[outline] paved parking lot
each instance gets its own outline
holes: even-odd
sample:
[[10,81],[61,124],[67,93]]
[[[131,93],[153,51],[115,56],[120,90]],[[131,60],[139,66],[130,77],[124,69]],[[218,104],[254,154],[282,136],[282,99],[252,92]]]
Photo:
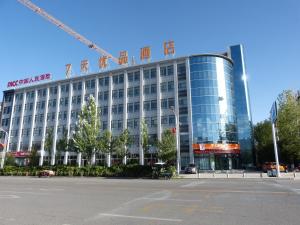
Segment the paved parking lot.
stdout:
[[228,179],[188,179],[162,180],[82,178],[40,178],[18,177],[0,177],[0,224],[7,225],[86,225],[98,224],[109,225],[159,225],[164,224],[211,225],[215,224],[222,225],[245,225],[249,224],[266,225],[298,225],[300,220],[299,214],[300,210],[300,180]]

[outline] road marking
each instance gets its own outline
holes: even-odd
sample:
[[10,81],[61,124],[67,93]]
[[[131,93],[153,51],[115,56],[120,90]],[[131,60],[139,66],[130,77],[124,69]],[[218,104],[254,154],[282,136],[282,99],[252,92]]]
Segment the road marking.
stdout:
[[183,188],[190,187],[195,187],[199,185],[200,184],[206,183],[203,181],[199,181],[197,182],[193,182],[179,186]]
[[185,202],[202,202],[202,200],[184,199],[166,198],[168,199],[156,198],[152,198],[144,197],[146,198],[141,198],[147,200],[162,201],[170,201]]
[[64,191],[64,189],[54,188],[41,188],[38,190],[45,191]]
[[99,215],[104,216],[111,217],[128,218],[134,219],[151,220],[163,221],[178,222],[182,222],[182,219],[163,218],[153,217],[134,216],[124,215],[116,214],[102,213]]
[[46,193],[41,193],[33,192],[19,191],[0,191],[1,194],[1,192],[4,193],[12,193],[21,194],[25,194],[40,195],[49,195]]
[[14,195],[0,195],[0,199],[13,199],[20,198],[20,196]]

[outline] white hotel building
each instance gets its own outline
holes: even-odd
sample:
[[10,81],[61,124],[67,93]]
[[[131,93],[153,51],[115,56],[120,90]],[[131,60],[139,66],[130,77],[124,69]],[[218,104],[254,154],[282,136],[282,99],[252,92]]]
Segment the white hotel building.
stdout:
[[[46,132],[50,128],[54,130],[52,156],[45,155],[44,160],[51,161],[51,165],[55,163],[56,144],[66,130],[70,138],[75,128],[76,121],[82,107],[90,95],[94,96],[97,106],[101,112],[101,130],[109,129],[113,135],[119,135],[126,127],[134,137],[134,142],[130,148],[130,154],[129,159],[135,159],[140,162],[149,162],[152,154],[146,154],[141,158],[141,118],[145,120],[148,126],[148,132],[151,139],[160,139],[163,130],[175,127],[175,113],[179,117],[180,135],[176,134],[180,141],[180,154],[182,167],[191,162],[196,163],[200,169],[229,169],[239,167],[243,163],[243,152],[252,153],[252,148],[248,148],[252,141],[251,137],[244,134],[251,134],[251,128],[244,125],[251,125],[250,108],[246,79],[241,79],[245,74],[242,46],[238,45],[230,47],[226,53],[218,54],[204,54],[168,59],[160,61],[126,67],[104,72],[91,74],[19,88],[4,91],[2,107],[1,124],[2,128],[8,131],[8,142],[7,151],[13,153],[20,164],[26,161],[25,154],[16,154],[29,151],[35,146],[40,152],[44,149]],[[66,164],[76,164],[77,156],[76,152],[71,152],[63,157],[62,155],[60,162]],[[105,163],[105,156],[100,154],[96,156],[96,164]],[[155,154],[155,148],[150,146],[150,152]],[[227,147],[233,145],[237,147],[231,149]],[[173,106],[175,110],[169,110]],[[197,149],[199,145],[202,151]],[[112,156],[113,162],[116,156]]]

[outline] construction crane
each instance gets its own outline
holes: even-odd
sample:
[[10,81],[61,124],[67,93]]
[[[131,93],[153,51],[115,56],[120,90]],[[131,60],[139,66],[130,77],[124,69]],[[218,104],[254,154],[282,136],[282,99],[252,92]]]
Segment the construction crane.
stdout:
[[113,57],[112,55],[103,49],[98,46],[94,43],[75,31],[71,28],[52,16],[45,11],[28,0],[18,0],[18,2],[19,2],[27,7],[47,20],[61,29],[92,49],[93,49],[102,55],[107,57],[108,58],[109,58],[114,62],[118,64],[119,62],[118,58]]

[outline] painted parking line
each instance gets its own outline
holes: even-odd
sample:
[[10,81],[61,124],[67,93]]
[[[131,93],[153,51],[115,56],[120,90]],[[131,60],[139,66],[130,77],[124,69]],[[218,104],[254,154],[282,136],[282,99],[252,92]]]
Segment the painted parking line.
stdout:
[[199,181],[195,182],[191,182],[187,184],[181,185],[180,187],[182,188],[195,187],[201,184],[206,183],[205,181]]
[[20,196],[14,195],[0,195],[0,199],[15,199],[20,198]]
[[168,198],[164,199],[158,198],[152,198],[144,197],[146,198],[141,198],[146,200],[161,201],[168,201],[183,202],[202,202],[202,200],[188,199],[184,199]]
[[99,215],[107,217],[112,217],[127,218],[132,219],[149,220],[161,221],[178,222],[182,222],[182,219],[163,218],[156,217],[152,217],[136,216],[125,215],[117,214],[102,213]]

